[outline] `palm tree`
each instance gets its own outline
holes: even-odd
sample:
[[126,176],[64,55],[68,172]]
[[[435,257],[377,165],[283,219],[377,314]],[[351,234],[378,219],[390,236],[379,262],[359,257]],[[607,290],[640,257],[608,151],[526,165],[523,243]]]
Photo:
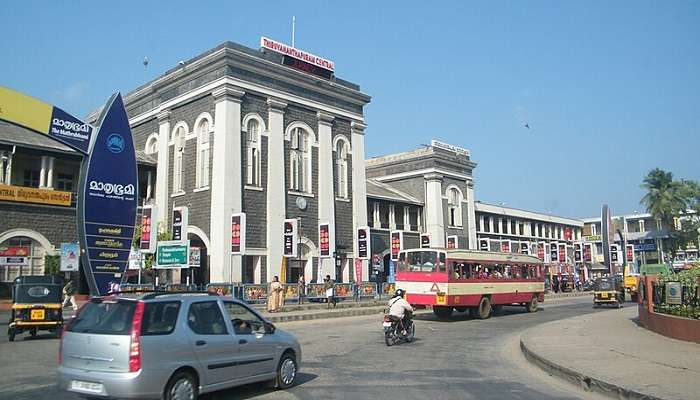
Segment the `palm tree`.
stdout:
[[662,226],[669,227],[673,225],[673,217],[684,211],[687,202],[685,197],[682,183],[673,180],[673,174],[662,170],[658,168],[654,168],[645,178],[641,186],[648,191],[641,200],[641,202],[652,216],[663,224]]

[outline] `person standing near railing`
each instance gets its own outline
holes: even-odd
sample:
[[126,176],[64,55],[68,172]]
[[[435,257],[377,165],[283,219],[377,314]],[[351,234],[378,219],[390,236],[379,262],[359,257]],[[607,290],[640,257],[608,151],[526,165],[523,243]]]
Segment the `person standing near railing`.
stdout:
[[303,304],[304,300],[306,296],[306,284],[305,279],[303,273],[299,278],[297,285],[298,290],[298,294],[299,304]]

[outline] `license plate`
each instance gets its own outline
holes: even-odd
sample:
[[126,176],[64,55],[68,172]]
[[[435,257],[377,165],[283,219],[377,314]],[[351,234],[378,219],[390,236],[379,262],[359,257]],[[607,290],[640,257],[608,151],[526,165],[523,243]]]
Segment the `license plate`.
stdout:
[[43,320],[45,317],[45,310],[40,309],[36,310],[32,309],[34,310],[31,310],[30,315],[31,320]]
[[104,387],[102,384],[89,382],[72,380],[70,388],[76,391],[92,393],[101,393],[104,391]]
[[391,327],[392,323],[391,325],[391,322],[383,322],[383,327]]

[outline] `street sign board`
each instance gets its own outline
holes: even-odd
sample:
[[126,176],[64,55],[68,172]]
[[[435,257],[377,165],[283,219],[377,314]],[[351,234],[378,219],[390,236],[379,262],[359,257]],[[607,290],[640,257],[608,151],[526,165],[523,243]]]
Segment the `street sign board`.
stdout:
[[157,243],[156,263],[152,268],[189,268],[189,242],[175,241],[162,241]]

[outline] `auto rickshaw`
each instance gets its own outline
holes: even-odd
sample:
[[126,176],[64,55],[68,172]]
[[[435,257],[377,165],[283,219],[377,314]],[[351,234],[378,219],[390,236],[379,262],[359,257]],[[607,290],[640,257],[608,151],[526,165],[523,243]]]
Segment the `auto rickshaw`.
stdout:
[[625,300],[625,293],[623,283],[621,277],[614,277],[606,276],[597,279],[596,282],[594,292],[594,307],[598,307],[601,305],[613,305],[620,309]]
[[33,338],[40,331],[50,331],[55,337],[59,337],[63,326],[62,301],[63,280],[53,276],[21,276],[15,279],[12,288],[12,306],[8,329],[8,335],[9,341],[14,341],[16,335],[28,331]]

